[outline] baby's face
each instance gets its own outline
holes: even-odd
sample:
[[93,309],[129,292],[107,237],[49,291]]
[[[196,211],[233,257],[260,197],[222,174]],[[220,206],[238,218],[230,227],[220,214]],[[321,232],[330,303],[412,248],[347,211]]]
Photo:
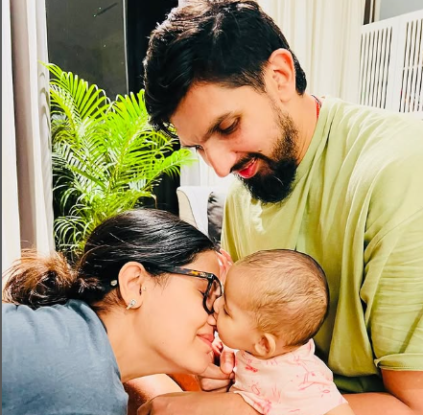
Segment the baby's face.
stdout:
[[227,275],[225,284],[224,295],[216,301],[214,307],[216,312],[215,315],[217,322],[217,330],[220,338],[225,345],[233,349],[245,350],[253,353],[253,346],[259,335],[256,325],[253,312],[247,309],[248,300],[250,295],[248,285],[242,281],[242,273],[246,269],[241,269],[234,265],[230,269]]

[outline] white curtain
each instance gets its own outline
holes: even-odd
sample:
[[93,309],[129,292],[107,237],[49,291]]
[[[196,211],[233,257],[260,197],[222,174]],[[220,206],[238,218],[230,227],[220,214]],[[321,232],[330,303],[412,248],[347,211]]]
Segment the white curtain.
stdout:
[[2,270],[6,269],[14,259],[19,258],[21,248],[35,248],[46,253],[54,248],[53,228],[52,185],[50,139],[48,100],[48,74],[38,61],[47,62],[46,10],[44,0],[3,0],[2,5],[2,86],[3,90],[2,99],[2,197],[3,201],[2,218]]
[[181,186],[197,186],[220,187],[227,188],[234,179],[232,175],[222,178],[218,177],[212,168],[207,165],[201,157],[196,154],[194,150],[190,150],[194,153],[192,154],[197,158],[197,162],[191,166],[188,167],[184,166],[181,169]]
[[258,0],[263,10],[271,16],[281,29],[292,49],[296,55],[307,76],[309,92],[318,95],[332,95],[358,104],[360,47],[360,30],[363,23],[365,4],[365,0]]

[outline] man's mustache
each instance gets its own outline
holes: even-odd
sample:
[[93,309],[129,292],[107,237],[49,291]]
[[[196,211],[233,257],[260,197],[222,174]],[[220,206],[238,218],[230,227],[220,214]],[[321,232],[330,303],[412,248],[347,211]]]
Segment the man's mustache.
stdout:
[[249,155],[243,158],[239,161],[231,168],[230,172],[233,173],[242,170],[250,163],[255,159],[260,159],[266,162],[270,165],[271,165],[275,162],[274,161],[267,157],[259,153],[250,153]]

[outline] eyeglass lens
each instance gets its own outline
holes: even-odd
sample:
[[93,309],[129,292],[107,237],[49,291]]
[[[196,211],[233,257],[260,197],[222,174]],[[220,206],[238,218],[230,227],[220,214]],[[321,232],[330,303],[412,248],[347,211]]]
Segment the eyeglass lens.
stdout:
[[214,303],[218,297],[219,298],[222,295],[220,283],[216,280],[213,280],[212,284],[208,293],[206,300],[206,306],[209,311],[213,312],[213,307]]

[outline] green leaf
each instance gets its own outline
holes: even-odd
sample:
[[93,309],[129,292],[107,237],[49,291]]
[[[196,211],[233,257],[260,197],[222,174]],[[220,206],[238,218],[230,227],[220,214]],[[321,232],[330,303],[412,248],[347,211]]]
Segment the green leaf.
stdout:
[[126,210],[141,206],[143,200],[156,197],[152,192],[164,174],[172,176],[178,174],[182,165],[190,165],[196,161],[189,150],[185,149],[174,151],[175,139],[152,129],[148,121],[149,117],[146,109],[143,90],[127,95],[118,95],[113,102],[107,97],[104,91],[94,84],[90,85],[71,72],[65,72],[55,64],[45,64],[52,76],[50,84],[53,163],[54,201],[56,214],[55,225],[55,236],[59,248],[67,252],[73,253],[81,251],[88,235],[104,220]]

